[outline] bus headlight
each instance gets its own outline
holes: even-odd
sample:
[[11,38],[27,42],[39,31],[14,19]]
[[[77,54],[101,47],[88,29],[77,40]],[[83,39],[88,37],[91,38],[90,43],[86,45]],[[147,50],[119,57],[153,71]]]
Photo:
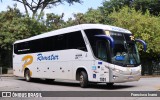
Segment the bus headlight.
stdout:
[[124,71],[117,69],[114,70],[114,71],[119,73]]
[[113,79],[115,79],[119,77],[115,75],[114,76],[113,74]]
[[141,73],[141,69],[139,69],[138,72]]
[[116,72],[120,72],[120,70],[119,69],[115,69]]

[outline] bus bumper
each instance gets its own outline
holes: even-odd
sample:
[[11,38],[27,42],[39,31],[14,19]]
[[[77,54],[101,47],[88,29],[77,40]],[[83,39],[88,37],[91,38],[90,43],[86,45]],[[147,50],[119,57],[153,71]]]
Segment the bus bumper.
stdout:
[[134,75],[130,74],[132,75],[127,75],[115,72],[113,72],[110,74],[109,81],[115,83],[129,82],[134,81],[138,81],[141,77],[141,73],[133,74]]

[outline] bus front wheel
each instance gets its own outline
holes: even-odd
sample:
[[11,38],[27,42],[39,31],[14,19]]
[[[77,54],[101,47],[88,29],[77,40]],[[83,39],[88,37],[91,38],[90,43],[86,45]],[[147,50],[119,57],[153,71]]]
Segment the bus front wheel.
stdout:
[[47,83],[51,83],[54,82],[55,79],[45,79]]
[[114,83],[107,83],[106,82],[107,86],[112,87],[113,87]]
[[25,77],[25,79],[27,82],[31,81],[30,70],[26,70],[25,72],[25,76],[24,74]]
[[88,85],[88,77],[86,72],[85,71],[81,71],[80,74],[80,85],[82,88],[86,88]]

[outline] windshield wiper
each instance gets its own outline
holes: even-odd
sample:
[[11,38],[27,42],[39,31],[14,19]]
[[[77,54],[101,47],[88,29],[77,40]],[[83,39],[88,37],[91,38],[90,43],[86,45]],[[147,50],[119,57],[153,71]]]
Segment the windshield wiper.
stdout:
[[[131,61],[133,58],[135,61],[137,65],[138,63],[138,62],[136,58],[133,53],[133,45],[135,44],[128,43],[128,45],[132,46],[131,47],[131,51],[130,51],[128,46],[127,45],[127,43],[125,43],[125,46],[127,50],[128,59],[125,60],[124,65],[126,64],[126,61],[129,61],[130,64],[132,64]],[[133,57],[132,58],[132,56],[133,56]]]
[[133,53],[132,54],[132,55],[136,62],[137,65],[138,63],[138,62]]
[[[134,49],[134,43],[129,43],[127,44],[131,47],[129,49],[128,45],[127,48],[129,59],[129,63],[132,64],[130,61],[132,61],[132,58],[135,60],[136,64],[138,64],[138,62],[133,53]],[[134,57],[132,57],[132,56],[133,56]]]

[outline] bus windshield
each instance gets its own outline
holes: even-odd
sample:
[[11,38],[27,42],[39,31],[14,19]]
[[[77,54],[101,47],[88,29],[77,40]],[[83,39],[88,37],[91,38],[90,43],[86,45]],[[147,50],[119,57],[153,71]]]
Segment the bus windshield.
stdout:
[[[118,65],[126,67],[132,67],[136,66],[140,64],[140,60],[137,47],[136,46],[135,41],[132,40],[133,36],[130,34],[123,33],[117,32],[107,31],[95,29],[91,29],[89,30],[85,30],[85,32],[90,43],[95,57],[101,60],[112,63],[116,65]],[[101,37],[99,37],[103,35],[104,36],[106,35],[113,38],[114,42],[114,47],[113,49],[109,49],[109,47],[112,48],[109,45],[109,40],[108,42],[105,38]]]
[[112,53],[111,60],[112,58],[112,63],[118,65],[125,67],[132,67],[136,66],[140,64],[140,60],[137,47],[134,41],[132,40],[134,39],[132,35],[131,37],[131,34],[127,34],[115,32],[110,32],[111,37],[113,38],[115,43],[115,47],[113,48]]

